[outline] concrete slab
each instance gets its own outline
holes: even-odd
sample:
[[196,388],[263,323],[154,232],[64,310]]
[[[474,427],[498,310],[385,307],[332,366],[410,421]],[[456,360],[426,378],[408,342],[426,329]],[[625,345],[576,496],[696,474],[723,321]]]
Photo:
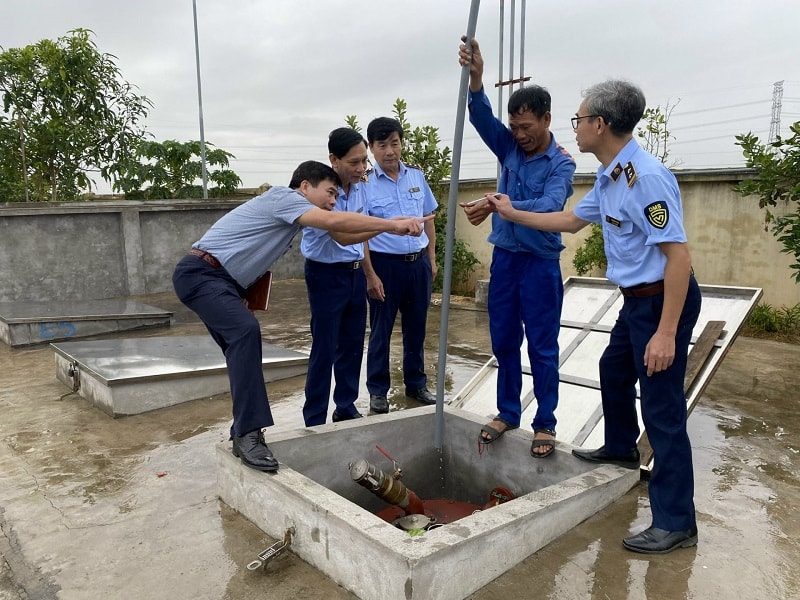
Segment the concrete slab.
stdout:
[[[175,336],[64,342],[50,345],[55,353],[56,378],[112,417],[137,414],[230,391],[224,354],[208,335],[198,336]],[[265,383],[303,374],[307,371],[308,355],[267,343],[262,343],[262,362]]]
[[0,340],[13,347],[24,346],[142,328],[168,326],[173,313],[159,308],[128,299],[108,299],[104,300],[62,301],[56,300],[44,302],[0,302]]
[[[270,435],[270,446],[282,462],[280,471],[270,475],[247,468],[232,455],[228,442],[217,445],[218,496],[275,539],[283,539],[287,529],[294,531],[290,550],[364,600],[461,600],[622,496],[638,482],[638,471],[582,462],[570,455],[571,446],[559,443],[555,455],[541,462],[527,456],[533,433],[517,430],[505,434],[503,442],[478,453],[475,436],[483,420],[468,412],[444,407],[445,439],[441,452],[431,445],[436,407],[431,406],[363,419]],[[404,484],[424,500],[447,498],[484,505],[493,487],[508,487],[517,498],[414,537],[375,516],[375,512],[390,505],[351,480],[348,465],[362,458],[391,473],[392,466],[375,447],[379,446],[402,465]]]

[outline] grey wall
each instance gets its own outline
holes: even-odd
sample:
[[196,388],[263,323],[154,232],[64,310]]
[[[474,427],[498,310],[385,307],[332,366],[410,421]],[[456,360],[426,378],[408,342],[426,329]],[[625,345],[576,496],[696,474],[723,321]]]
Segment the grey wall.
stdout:
[[[238,200],[186,201],[182,201],[4,204],[0,206],[0,301],[47,300],[51,298],[85,300],[172,291],[171,276],[174,265],[216,220],[243,201]],[[278,279],[304,276],[298,236],[292,248],[272,269]]]
[[[245,200],[178,201],[138,201],[0,205],[0,301],[63,299],[96,299],[170,291],[172,268],[214,221]],[[764,301],[778,307],[800,303],[800,286],[791,278],[792,257],[781,252],[781,246],[763,226],[763,213],[756,198],[743,198],[734,192],[732,186],[750,173],[744,170],[676,171],[684,202],[684,218],[696,273],[700,283],[764,288]],[[458,208],[456,212],[456,235],[467,242],[480,261],[472,281],[487,278],[492,247],[486,240],[490,230],[490,219],[473,228]],[[290,250],[273,268],[276,279],[303,278],[303,259],[299,252],[299,234]],[[571,260],[589,232],[588,227],[576,235],[563,235],[565,247],[561,260],[563,276],[575,275]],[[459,187],[459,201],[469,200],[496,189],[495,179],[462,181]],[[567,203],[570,209],[593,187],[594,175],[578,175],[574,183],[575,194]],[[772,211],[779,215],[784,206]]]

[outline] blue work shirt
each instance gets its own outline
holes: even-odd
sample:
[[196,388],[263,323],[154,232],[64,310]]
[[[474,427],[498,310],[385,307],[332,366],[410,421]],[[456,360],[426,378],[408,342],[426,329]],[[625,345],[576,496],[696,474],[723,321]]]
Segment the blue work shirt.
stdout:
[[[469,92],[470,121],[484,142],[496,156],[502,168],[497,191],[508,195],[514,208],[525,211],[543,213],[563,210],[567,199],[573,194],[572,181],[576,166],[574,160],[568,152],[556,142],[554,136],[550,133],[550,144],[544,153],[535,155],[529,158],[516,141],[510,129],[494,116],[491,105],[483,89],[478,92]],[[540,231],[504,220],[497,214],[492,214],[492,231],[487,241],[511,252],[526,251],[547,259],[557,259],[564,248],[560,233]]]
[[194,243],[193,247],[206,251],[214,256],[242,288],[247,288],[267,271],[290,247],[293,239],[302,227],[296,222],[305,212],[318,208],[297,191],[286,187],[276,186],[228,212],[210,227],[200,240]]
[[[304,227],[301,245],[301,251],[304,257],[311,260],[324,263],[349,262],[363,259],[363,242],[344,246],[335,241],[326,230],[310,227]],[[349,194],[345,194],[344,189],[340,186],[338,192],[336,203],[333,210],[361,213],[364,209],[364,183],[350,184]]]
[[608,264],[606,275],[609,280],[622,287],[632,287],[640,284],[656,282],[664,278],[666,259],[657,244],[667,242],[687,242],[683,222],[683,214],[679,186],[673,174],[655,157],[640,147],[635,139],[631,139],[608,166],[599,168],[594,187],[575,208],[574,215],[585,221],[598,223],[602,226],[605,252]]
[[[396,217],[423,217],[437,210],[438,204],[421,170],[408,167],[400,162],[399,176],[396,182],[383,171],[378,164],[370,174],[366,186],[365,211],[367,215],[389,219]],[[409,236],[402,236],[386,233],[382,233],[369,240],[370,251],[394,254],[409,254],[416,253],[428,246],[429,241],[425,231],[419,237]]]

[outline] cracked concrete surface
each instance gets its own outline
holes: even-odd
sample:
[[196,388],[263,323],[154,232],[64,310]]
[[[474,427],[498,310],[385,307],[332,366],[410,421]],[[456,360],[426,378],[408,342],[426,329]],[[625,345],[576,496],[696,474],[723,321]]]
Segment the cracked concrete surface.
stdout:
[[[265,570],[249,572],[244,566],[274,541],[217,499],[214,446],[228,436],[230,397],[206,398],[145,414],[113,420],[75,394],[58,399],[69,390],[56,381],[52,351],[46,346],[14,350],[0,346],[0,600],[63,599],[213,599],[266,598],[349,599],[355,597],[291,553],[280,556]],[[800,598],[800,527],[796,508],[800,503],[799,346],[739,337],[715,375],[689,422],[693,441],[700,540],[697,547],[651,558],[624,551],[619,539],[649,524],[648,492],[643,484],[471,596],[472,600],[496,598],[620,599],[735,598],[754,593],[767,598]],[[486,359],[489,346],[485,312],[452,310],[447,380],[452,390],[460,389]],[[295,349],[309,349],[307,301],[303,281],[277,282],[271,312],[259,317],[266,341]],[[267,385],[278,427],[301,427],[303,376]],[[199,335],[204,327],[168,293],[136,299],[175,312],[173,327],[124,335]],[[439,308],[431,308],[426,359],[431,376],[435,367]],[[398,377],[391,399],[393,411],[407,406]],[[368,395],[363,389],[358,405],[366,413]],[[399,372],[399,354],[391,359],[396,376]]]

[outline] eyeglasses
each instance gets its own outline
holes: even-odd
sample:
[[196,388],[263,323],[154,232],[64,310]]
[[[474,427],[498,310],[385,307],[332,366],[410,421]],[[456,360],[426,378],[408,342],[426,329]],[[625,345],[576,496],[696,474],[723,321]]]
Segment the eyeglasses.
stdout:
[[581,119],[591,118],[595,118],[601,116],[596,114],[591,114],[593,115],[588,115],[573,117],[571,119],[571,124],[573,129],[577,129],[579,123]]

